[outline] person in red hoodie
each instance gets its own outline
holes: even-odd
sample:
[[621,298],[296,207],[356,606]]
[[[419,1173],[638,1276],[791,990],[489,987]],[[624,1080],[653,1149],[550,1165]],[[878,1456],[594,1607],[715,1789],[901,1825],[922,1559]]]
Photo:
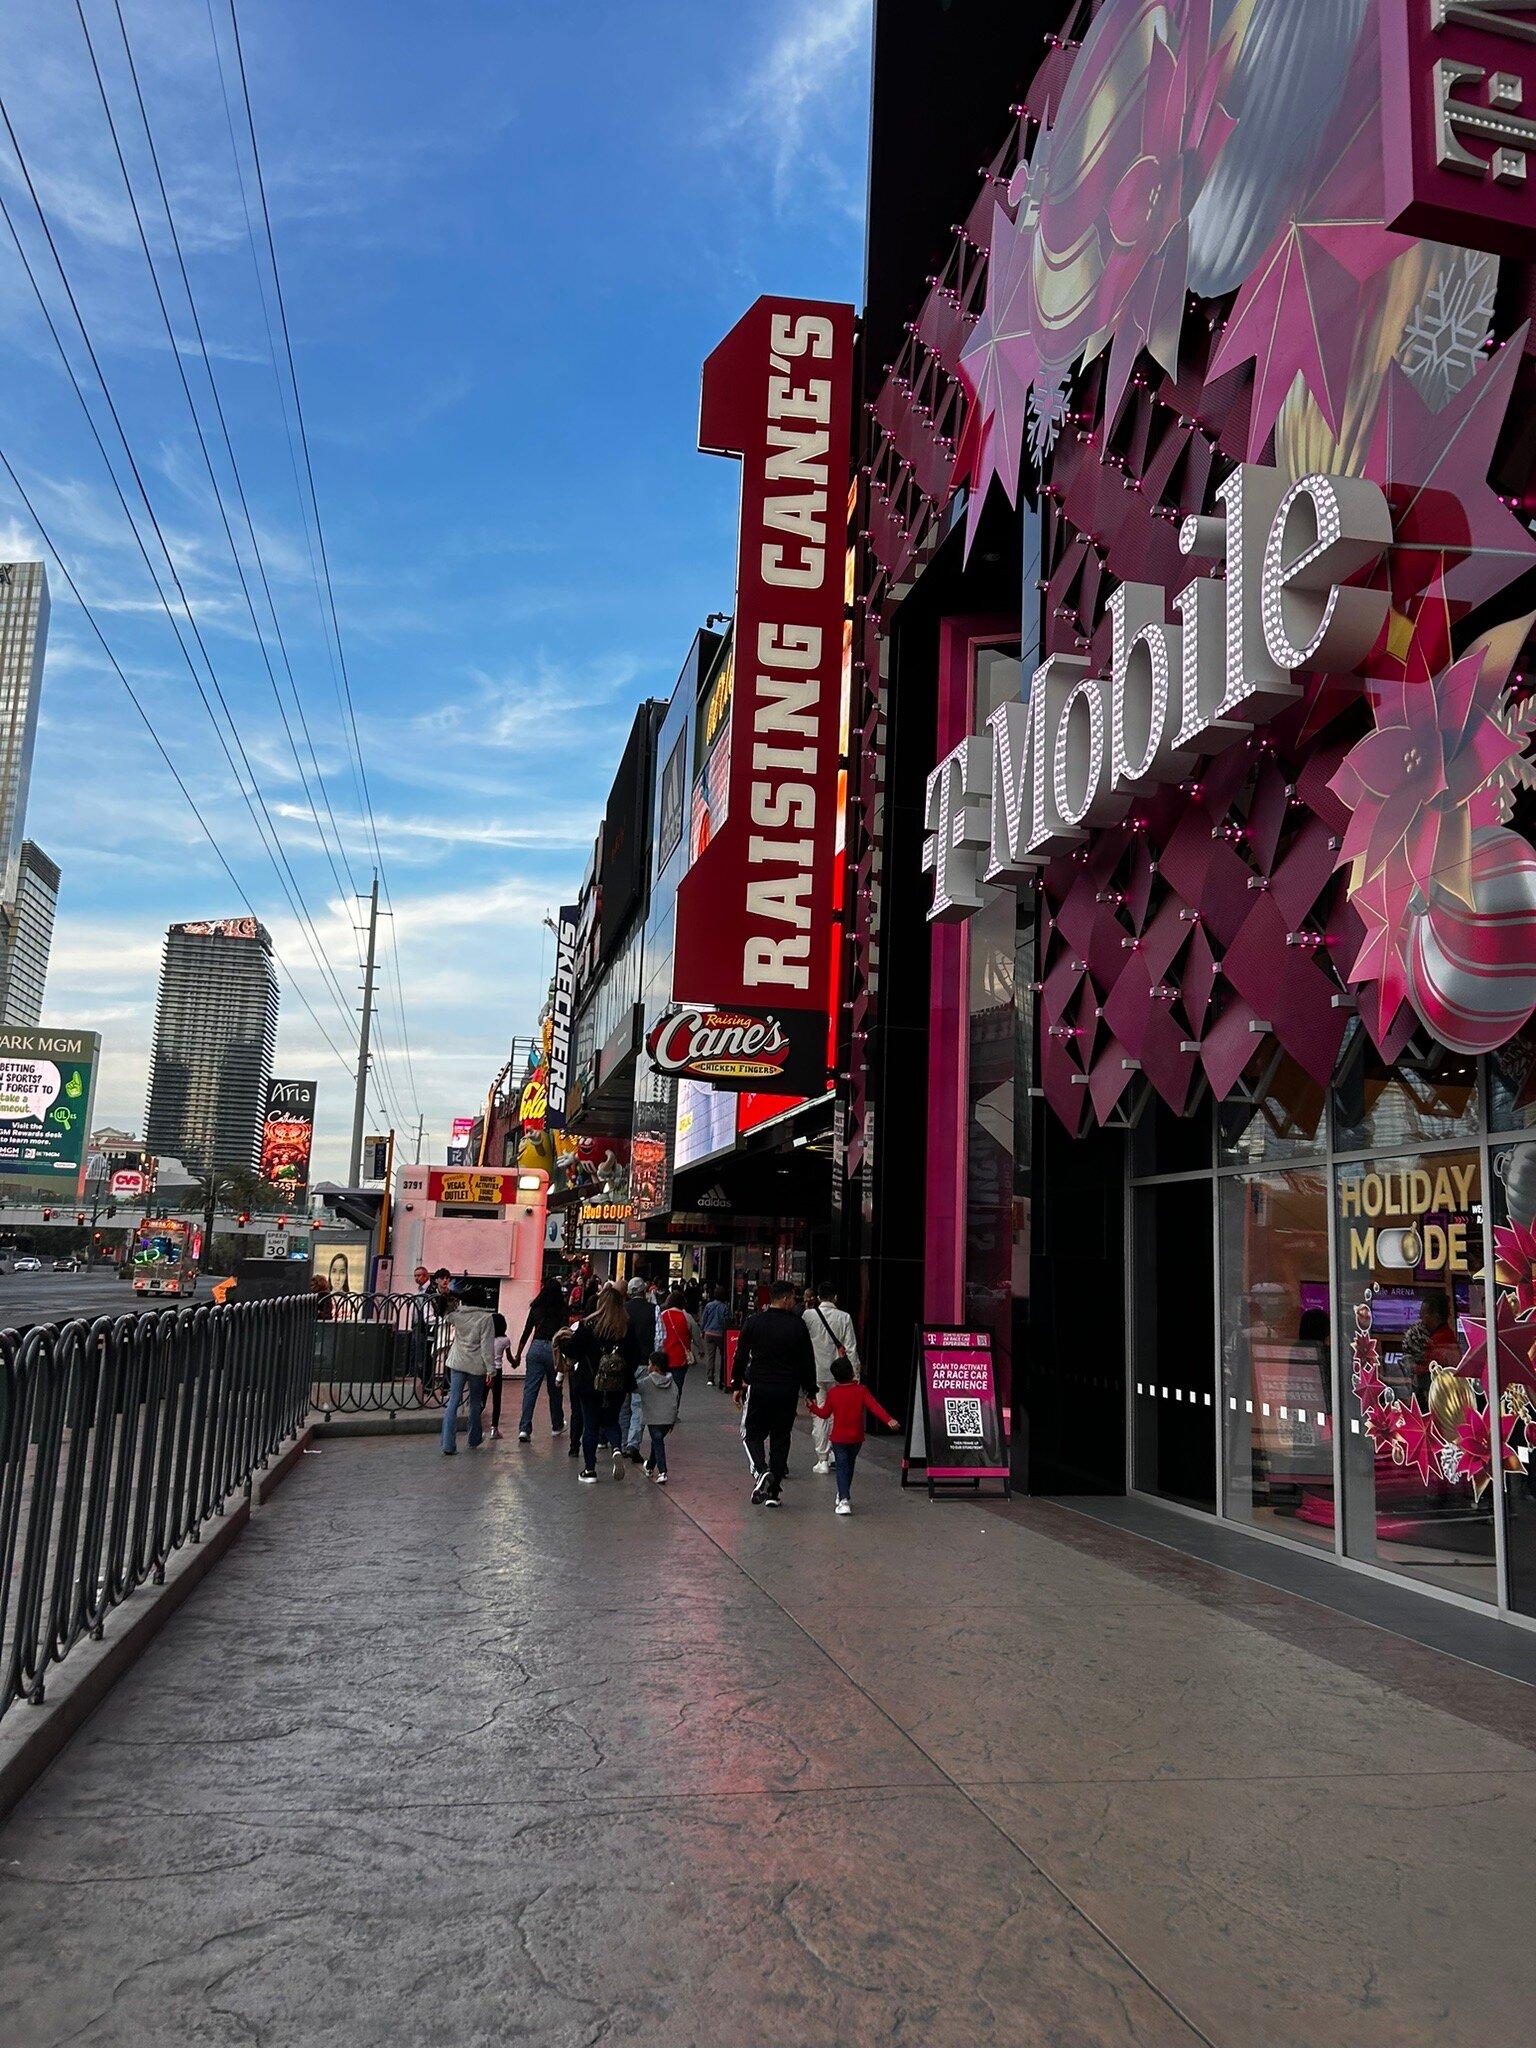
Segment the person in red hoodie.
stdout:
[[839,1515],[851,1514],[851,1486],[855,1464],[866,1435],[866,1411],[894,1430],[899,1425],[863,1384],[855,1382],[853,1365],[847,1357],[837,1357],[832,1364],[833,1384],[824,1390],[821,1401],[807,1401],[808,1413],[824,1420],[830,1418],[831,1449],[835,1467],[837,1496],[834,1511]]

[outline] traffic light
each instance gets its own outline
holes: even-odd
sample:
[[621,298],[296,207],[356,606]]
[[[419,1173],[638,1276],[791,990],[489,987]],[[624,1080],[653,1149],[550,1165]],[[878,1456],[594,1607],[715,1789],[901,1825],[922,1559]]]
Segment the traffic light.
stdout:
[[46,1223],[53,1221],[53,1209],[45,1207],[42,1211],[42,1221]]
[[250,1212],[246,1211],[241,1211],[236,1219],[238,1223],[242,1228],[250,1223]]
[[278,1230],[283,1230],[287,1228],[289,1218],[285,1215],[279,1215],[276,1220],[276,1226]]
[[313,1233],[319,1232],[322,1227],[322,1221],[318,1218],[312,1219],[309,1227]]
[[77,1226],[86,1224],[86,1213],[82,1210],[77,1210],[75,1218]]

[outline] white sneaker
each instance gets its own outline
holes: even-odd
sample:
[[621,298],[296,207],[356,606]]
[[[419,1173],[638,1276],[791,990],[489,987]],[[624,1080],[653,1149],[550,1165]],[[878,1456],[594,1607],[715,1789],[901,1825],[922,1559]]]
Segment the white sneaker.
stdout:
[[625,1456],[621,1450],[614,1450],[612,1457],[612,1471],[614,1480],[623,1480],[625,1467]]
[[819,1460],[813,1464],[812,1470],[815,1474],[824,1475],[830,1472],[832,1468],[829,1460]]
[[654,1475],[656,1484],[664,1486],[668,1484],[668,1474],[665,1472],[658,1472]]
[[851,1503],[845,1499],[838,1499],[835,1504],[835,1514],[845,1516],[851,1514]]

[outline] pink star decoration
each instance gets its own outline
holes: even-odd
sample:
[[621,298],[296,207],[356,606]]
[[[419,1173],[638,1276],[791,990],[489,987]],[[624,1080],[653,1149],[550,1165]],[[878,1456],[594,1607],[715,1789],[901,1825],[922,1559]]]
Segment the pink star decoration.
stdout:
[[1535,615],[1481,636],[1459,660],[1450,660],[1452,613],[1444,596],[1427,602],[1417,622],[1401,677],[1382,677],[1371,685],[1375,726],[1347,755],[1328,787],[1351,812],[1336,864],[1350,869],[1350,899],[1367,932],[1347,978],[1352,984],[1379,982],[1381,1020],[1389,1024],[1408,995],[1407,960],[1411,915],[1428,901],[1434,886],[1465,902],[1473,830],[1499,822],[1502,780],[1518,761],[1522,747],[1499,716],[1506,682]]

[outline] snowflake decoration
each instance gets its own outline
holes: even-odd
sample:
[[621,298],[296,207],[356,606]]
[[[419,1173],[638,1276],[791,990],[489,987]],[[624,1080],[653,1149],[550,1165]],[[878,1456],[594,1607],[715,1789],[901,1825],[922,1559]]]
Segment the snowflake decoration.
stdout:
[[1042,470],[1059,438],[1069,405],[1069,373],[1063,372],[1054,384],[1042,376],[1031,385],[1028,400],[1028,424],[1027,433],[1029,452],[1037,470]]
[[1536,789],[1536,763],[1527,751],[1536,725],[1536,699],[1528,698],[1519,702],[1508,698],[1494,715],[1520,753],[1510,758],[1499,771],[1493,785],[1497,798],[1499,822],[1507,826],[1512,822],[1516,796],[1520,790]]
[[1401,367],[1431,410],[1438,413],[1471,381],[1481,360],[1481,351],[1491,329],[1498,278],[1498,259],[1475,250],[1448,252],[1407,323],[1397,354]]

